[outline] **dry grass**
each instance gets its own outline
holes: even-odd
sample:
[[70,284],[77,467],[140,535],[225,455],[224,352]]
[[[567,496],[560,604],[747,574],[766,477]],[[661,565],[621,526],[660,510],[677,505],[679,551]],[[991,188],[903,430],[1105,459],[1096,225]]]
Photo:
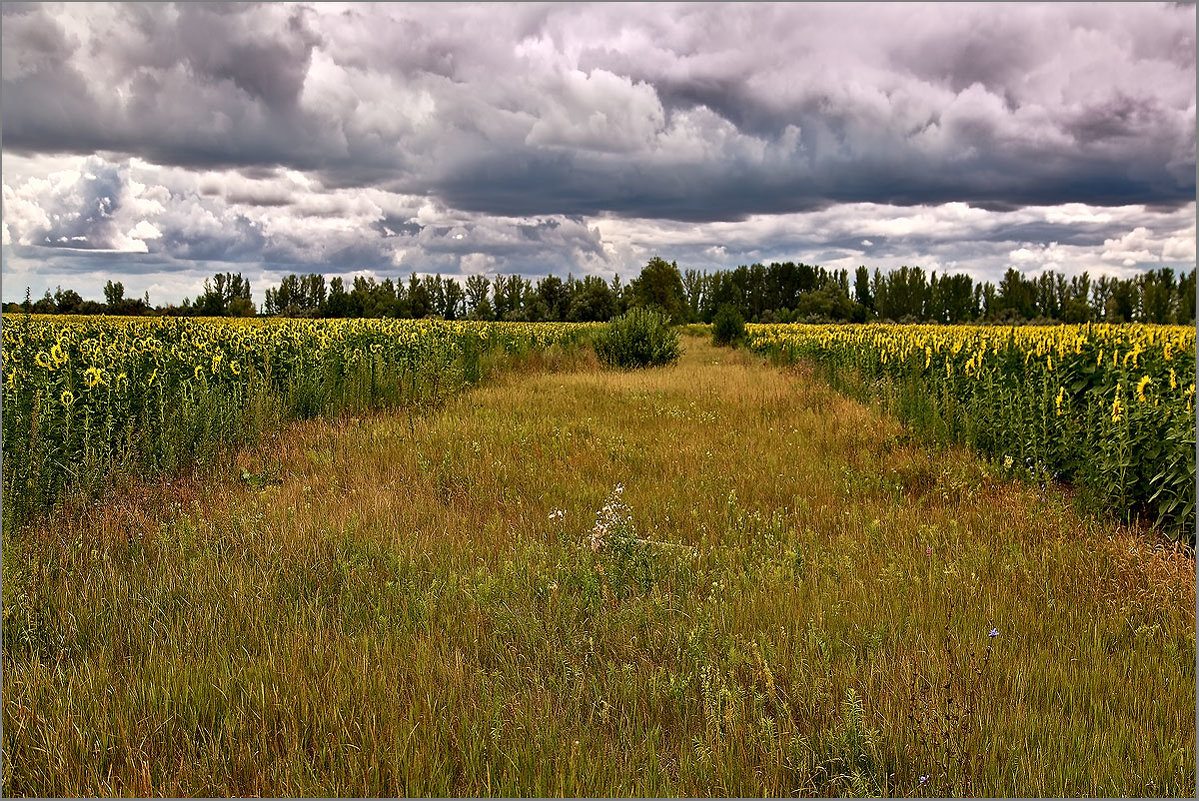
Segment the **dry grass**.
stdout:
[[[691,337],[678,367],[631,373],[604,372],[587,363],[543,364],[500,378],[420,418],[399,414],[303,424],[203,475],[128,491],[103,507],[70,510],[42,529],[6,534],[4,545],[3,789],[6,795],[550,795],[963,794],[988,795],[1195,795],[1195,566],[1192,558],[1147,536],[1076,515],[1062,494],[1005,483],[964,452],[919,449],[897,424],[834,393],[802,371],[782,372]],[[657,543],[593,553],[588,544],[596,513],[619,482],[638,537]]]

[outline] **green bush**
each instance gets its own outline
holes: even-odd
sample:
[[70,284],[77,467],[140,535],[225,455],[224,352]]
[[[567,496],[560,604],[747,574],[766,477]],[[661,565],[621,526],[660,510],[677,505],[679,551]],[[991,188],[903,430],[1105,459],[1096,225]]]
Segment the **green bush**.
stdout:
[[662,365],[674,363],[679,357],[679,333],[671,327],[669,317],[658,312],[642,308],[636,308],[612,320],[595,336],[594,345],[598,357],[603,363],[620,368],[633,368]]
[[745,340],[746,332],[744,319],[734,308],[728,305],[722,305],[713,318],[713,344],[719,346],[736,346]]

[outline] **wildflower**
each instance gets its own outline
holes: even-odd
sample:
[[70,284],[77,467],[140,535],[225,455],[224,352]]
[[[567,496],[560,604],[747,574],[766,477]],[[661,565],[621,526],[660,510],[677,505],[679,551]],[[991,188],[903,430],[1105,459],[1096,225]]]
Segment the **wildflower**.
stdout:
[[1014,461],[1013,457],[1009,455],[1005,455],[1004,460],[1004,464],[1005,468],[1010,469],[1013,465]]
[[1119,422],[1122,416],[1121,392],[1121,388],[1118,384],[1116,390],[1112,406],[1111,413],[1112,422]]
[[69,406],[73,405],[75,399],[73,394],[68,389],[61,394],[60,399],[64,406]]
[[997,627],[992,627],[988,635],[991,638],[997,637],[999,634]]
[[930,777],[927,773],[923,775],[921,775],[919,781],[920,785],[924,785],[929,781]]
[[1177,389],[1177,379],[1175,371],[1172,367],[1170,370],[1170,386],[1171,390]]
[[1062,409],[1065,391],[1064,386],[1059,388],[1055,403],[1056,405],[1056,413],[1059,417],[1062,413]]
[[200,366],[196,366],[194,370],[194,379],[198,380],[202,379],[203,375],[203,368]]
[[601,522],[597,521],[596,525],[591,533],[590,541],[590,545],[593,552],[598,552],[603,546],[608,532],[606,526]]
[[926,556],[931,556],[932,551],[931,546],[926,546]]

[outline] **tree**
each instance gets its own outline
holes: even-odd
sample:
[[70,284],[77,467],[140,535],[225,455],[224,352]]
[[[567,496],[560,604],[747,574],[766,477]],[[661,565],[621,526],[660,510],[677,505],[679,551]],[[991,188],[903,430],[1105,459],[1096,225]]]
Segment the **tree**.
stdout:
[[1139,297],[1137,280],[1131,279],[1114,280],[1111,288],[1111,292],[1106,304],[1105,315],[1106,321],[1110,323],[1133,322],[1139,321],[1138,306]]
[[1196,315],[1196,271],[1192,270],[1182,274],[1179,279],[1177,289],[1178,298],[1176,303],[1177,313],[1177,320],[1178,324],[1190,325],[1194,324]]
[[861,265],[855,270],[854,295],[854,299],[860,304],[870,311],[874,311],[874,298],[870,290],[870,278],[869,271],[865,265]]
[[945,275],[938,278],[935,272],[929,282],[928,301],[925,311],[927,318],[948,324],[964,322],[975,318],[977,314],[973,281],[968,275],[960,274]]
[[329,318],[343,318],[348,316],[349,300],[344,288],[344,283],[342,277],[338,276],[331,279],[329,283],[329,289],[324,306],[321,311],[322,316]]
[[1176,293],[1174,272],[1169,268],[1162,268],[1158,270],[1152,270],[1141,275],[1138,280],[1141,299],[1141,320],[1147,323],[1156,323],[1161,324],[1174,322],[1176,316],[1175,311]]
[[538,282],[535,292],[536,298],[543,310],[542,318],[551,321],[564,321],[568,315],[571,299],[569,285],[556,276],[550,275]]
[[1090,277],[1085,271],[1079,275],[1072,277],[1065,290],[1062,303],[1061,318],[1067,324],[1079,324],[1088,322],[1093,319],[1092,309],[1089,302],[1090,290]]
[[496,318],[501,320],[516,321],[527,321],[526,304],[531,293],[531,283],[517,274],[510,276],[498,276],[494,282],[494,306]]
[[617,316],[624,313],[628,307],[630,299],[628,295],[627,288],[622,286],[621,280],[619,274],[614,274],[609,286],[611,291],[614,302],[614,307],[613,316]]
[[669,263],[655,255],[648,263],[637,278],[630,283],[632,305],[649,308],[657,308],[664,312],[677,324],[686,320],[687,301],[681,276],[676,263]]
[[567,317],[571,322],[584,322],[607,321],[616,315],[616,304],[611,285],[597,276],[585,276],[573,294]]
[[84,301],[78,292],[70,289],[63,291],[60,285],[53,296],[58,313],[71,314],[79,314]]
[[897,321],[907,319],[924,319],[928,287],[925,275],[921,268],[904,266],[881,277],[876,270],[877,283],[873,288],[876,308],[879,317]]
[[414,319],[424,318],[429,315],[432,304],[432,298],[428,287],[417,275],[415,271],[411,273],[405,297],[407,301],[408,311],[408,316]]
[[43,297],[32,305],[32,313],[37,314],[55,314],[57,311],[57,307],[49,290],[46,290]]
[[211,280],[206,279],[204,283],[204,292],[193,301],[192,307],[197,314],[208,316],[226,316],[230,314],[230,304],[240,299],[236,307],[238,314],[255,314],[252,303],[250,282],[239,273],[216,273]]
[[701,310],[705,284],[705,275],[694,269],[688,269],[683,274],[683,284],[687,308],[687,319],[692,322],[701,319]]
[[122,282],[115,282],[108,280],[103,290],[106,304],[110,307],[118,307],[124,299],[124,287]]
[[454,278],[448,278],[444,280],[441,313],[442,317],[447,320],[458,320],[465,312],[465,304],[466,296],[462,286]]
[[1021,319],[1032,319],[1036,314],[1036,282],[1026,280],[1019,271],[1013,268],[1008,268],[999,286],[994,319],[1016,318]]
[[489,299],[490,289],[490,283],[486,277],[481,275],[472,275],[467,278],[465,290],[467,314],[471,319],[486,320],[492,319],[494,315],[493,309]]

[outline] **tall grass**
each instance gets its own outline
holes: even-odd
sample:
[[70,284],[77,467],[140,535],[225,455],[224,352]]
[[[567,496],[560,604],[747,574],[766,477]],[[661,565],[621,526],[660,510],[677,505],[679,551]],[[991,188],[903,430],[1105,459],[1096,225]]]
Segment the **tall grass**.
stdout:
[[4,537],[3,792],[7,795],[930,795],[1195,795],[1194,561],[1151,537],[1077,515],[1061,494],[1012,484],[965,451],[920,449],[894,421],[839,395],[807,374],[768,369],[750,357],[691,340],[675,368],[614,374],[568,359],[557,371],[510,373],[421,415],[375,414],[303,422],[181,482],[133,484],[101,506],[78,509]]

